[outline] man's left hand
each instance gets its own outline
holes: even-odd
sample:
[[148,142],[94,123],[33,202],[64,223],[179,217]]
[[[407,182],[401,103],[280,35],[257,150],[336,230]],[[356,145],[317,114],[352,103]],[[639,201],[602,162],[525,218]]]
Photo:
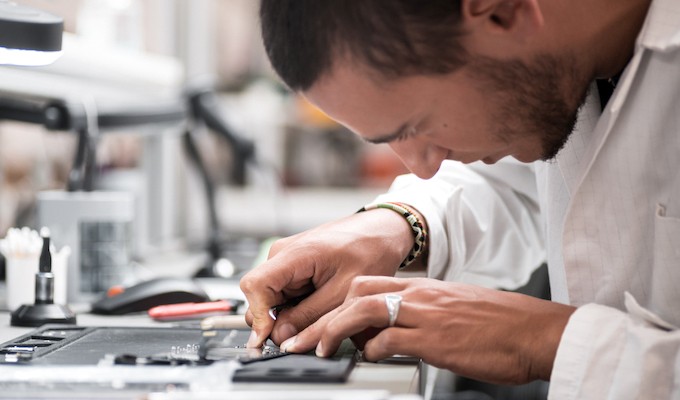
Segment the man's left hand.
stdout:
[[[306,352],[316,347],[316,354],[323,357],[334,355],[343,339],[351,337],[359,348],[363,348],[363,355],[366,360],[375,361],[399,354],[419,357],[430,365],[447,369],[464,376],[494,383],[520,384],[537,379],[549,380],[558,345],[568,320],[576,308],[515,293],[488,289],[471,285],[422,278],[356,277],[352,283],[344,303],[295,336],[282,344],[282,350],[293,352]],[[394,326],[390,327],[385,295],[391,293],[400,295],[402,299]]]

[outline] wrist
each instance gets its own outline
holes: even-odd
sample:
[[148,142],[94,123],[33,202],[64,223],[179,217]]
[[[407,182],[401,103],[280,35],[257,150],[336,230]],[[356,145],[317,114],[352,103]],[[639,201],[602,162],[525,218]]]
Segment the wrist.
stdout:
[[407,223],[411,233],[411,242],[410,249],[398,268],[400,270],[404,269],[415,262],[421,265],[426,264],[422,261],[427,258],[427,252],[428,238],[427,227],[422,215],[410,206],[402,203],[392,202],[386,202],[384,203],[373,203],[362,208],[357,212],[362,212],[372,210],[388,210],[396,215],[400,216],[403,221]]
[[[532,324],[534,333],[533,338],[527,342],[525,348],[526,354],[531,354],[530,369],[529,374],[531,379],[538,379],[549,381],[559,345],[563,334],[570,317],[576,309],[575,307],[556,303],[544,300],[545,310],[540,310],[534,314],[536,321]],[[543,343],[537,347],[536,343]]]

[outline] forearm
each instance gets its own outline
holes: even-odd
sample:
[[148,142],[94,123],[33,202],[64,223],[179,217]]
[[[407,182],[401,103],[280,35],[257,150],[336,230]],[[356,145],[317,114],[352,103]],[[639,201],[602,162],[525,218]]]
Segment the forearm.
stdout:
[[572,314],[576,311],[575,307],[569,306],[548,301],[537,302],[531,315],[532,322],[527,324],[530,333],[522,343],[522,347],[518,352],[527,356],[527,361],[531,367],[529,370],[529,381],[538,379],[549,381],[551,376],[558,348],[566,326]]

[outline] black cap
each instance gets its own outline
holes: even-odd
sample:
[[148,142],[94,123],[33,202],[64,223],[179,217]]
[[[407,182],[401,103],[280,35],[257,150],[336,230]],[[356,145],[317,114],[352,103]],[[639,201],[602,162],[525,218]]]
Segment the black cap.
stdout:
[[0,0],[0,47],[9,48],[50,52],[55,51],[60,51],[62,47],[63,18],[35,9],[18,5],[13,2],[5,0]]

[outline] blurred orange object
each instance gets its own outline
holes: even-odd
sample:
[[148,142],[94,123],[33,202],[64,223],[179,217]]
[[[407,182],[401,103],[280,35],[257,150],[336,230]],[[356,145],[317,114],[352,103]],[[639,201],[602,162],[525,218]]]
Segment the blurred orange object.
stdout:
[[112,297],[120,294],[124,292],[125,291],[125,287],[121,285],[117,285],[110,287],[107,291],[107,295],[108,297]]
[[364,149],[360,162],[361,174],[361,185],[368,187],[389,187],[395,177],[409,172],[397,155],[387,145],[379,145],[375,146],[369,146]]

